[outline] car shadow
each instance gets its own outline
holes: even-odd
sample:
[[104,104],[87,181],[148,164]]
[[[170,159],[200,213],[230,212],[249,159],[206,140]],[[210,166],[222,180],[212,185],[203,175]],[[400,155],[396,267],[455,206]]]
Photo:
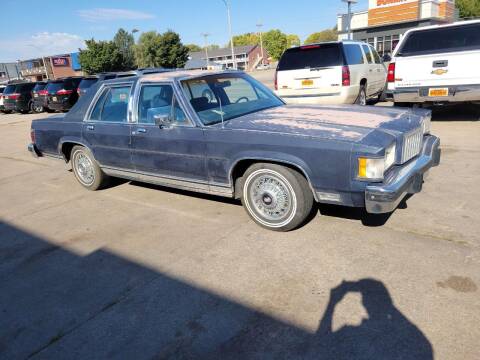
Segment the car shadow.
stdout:
[[480,120],[480,105],[466,104],[457,104],[459,105],[436,106],[432,108],[432,121],[445,121],[443,122],[452,121],[458,121],[475,122]]
[[[406,318],[395,305],[387,288],[379,279],[367,279],[342,283],[328,291],[319,302],[327,304],[322,317],[322,309],[318,308],[319,327],[313,333],[233,300],[213,292],[214,284],[209,284],[208,289],[153,268],[139,262],[128,259],[103,248],[88,254],[81,255],[54,244],[43,238],[4,222],[0,226],[0,318],[0,358],[79,359],[103,359],[108,358],[131,359],[195,359],[245,359],[249,358],[290,359],[432,359],[433,351],[430,342],[418,327]],[[332,324],[337,306],[348,293],[359,293],[368,316],[358,326],[344,326],[334,331]],[[202,274],[196,274],[197,278],[203,279]],[[208,273],[204,275],[207,284]]]

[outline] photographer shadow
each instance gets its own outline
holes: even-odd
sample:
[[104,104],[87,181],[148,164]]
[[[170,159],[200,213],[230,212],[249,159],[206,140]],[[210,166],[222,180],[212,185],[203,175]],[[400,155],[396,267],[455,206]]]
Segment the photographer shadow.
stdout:
[[[363,279],[355,282],[344,282],[331,290],[329,302],[319,325],[314,341],[310,341],[309,358],[345,359],[433,359],[433,351],[430,343],[424,334],[395,307],[388,291],[382,282],[372,279]],[[357,326],[346,325],[335,331],[331,328],[335,308],[348,293],[361,293],[362,303],[369,317],[363,320],[361,324]]]

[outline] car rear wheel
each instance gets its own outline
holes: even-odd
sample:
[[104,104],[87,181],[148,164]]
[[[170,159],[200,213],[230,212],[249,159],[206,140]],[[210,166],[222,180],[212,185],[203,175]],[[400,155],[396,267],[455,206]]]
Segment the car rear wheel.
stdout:
[[41,113],[45,110],[44,109],[42,105],[39,105],[33,104],[32,108],[33,112],[37,113]]
[[72,149],[70,158],[72,163],[72,169],[77,180],[81,185],[89,190],[95,191],[105,186],[109,177],[100,169],[90,150],[82,146],[74,146]]
[[367,104],[367,98],[366,89],[365,85],[361,85],[359,92],[359,94],[355,102],[355,104],[366,106]]
[[277,164],[259,163],[250,167],[246,172],[243,178],[242,195],[242,203],[249,216],[258,224],[267,229],[275,231],[289,231],[294,229],[303,224],[310,214],[313,206],[313,195],[304,176],[295,170]]

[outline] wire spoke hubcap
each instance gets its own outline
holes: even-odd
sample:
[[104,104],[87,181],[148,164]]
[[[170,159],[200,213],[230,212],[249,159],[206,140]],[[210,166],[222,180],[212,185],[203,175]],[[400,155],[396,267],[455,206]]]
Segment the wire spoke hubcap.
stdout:
[[281,221],[291,213],[292,205],[292,198],[289,190],[287,186],[283,181],[272,175],[262,175],[254,179],[250,188],[250,194],[249,194],[254,210],[260,215],[268,221],[272,221],[274,222]]
[[80,179],[85,185],[89,185],[93,183],[95,179],[95,174],[93,164],[89,157],[84,154],[85,153],[80,152],[76,154],[75,165],[76,163],[76,171]]

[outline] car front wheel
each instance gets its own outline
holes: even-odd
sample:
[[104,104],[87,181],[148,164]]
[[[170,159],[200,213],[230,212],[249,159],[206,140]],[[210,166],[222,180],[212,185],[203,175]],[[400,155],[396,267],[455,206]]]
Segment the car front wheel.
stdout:
[[245,173],[242,190],[242,204],[251,218],[259,225],[270,230],[279,231],[289,231],[294,229],[303,224],[310,214],[313,206],[313,195],[304,176],[295,170],[277,164],[259,163],[250,167]]
[[74,146],[71,152],[72,169],[77,180],[83,187],[93,191],[97,190],[105,186],[108,178],[103,172],[95,160],[92,153],[86,148],[82,146]]

